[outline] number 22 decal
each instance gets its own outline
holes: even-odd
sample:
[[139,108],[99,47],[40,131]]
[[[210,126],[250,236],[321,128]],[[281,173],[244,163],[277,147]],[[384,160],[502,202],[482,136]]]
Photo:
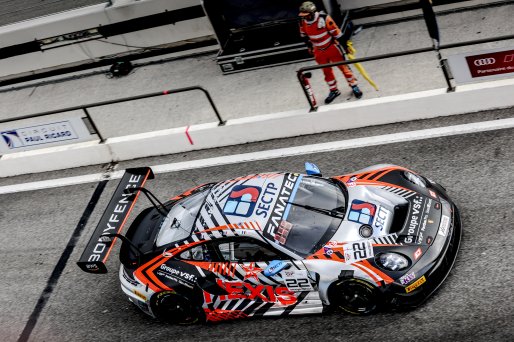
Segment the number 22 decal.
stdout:
[[283,279],[286,286],[289,290],[294,292],[305,291],[313,291],[313,288],[309,280],[307,275],[307,271],[303,270],[298,270],[294,271],[286,271],[282,272]]
[[345,259],[345,263],[351,263],[370,258],[374,256],[372,244],[372,241],[368,240],[363,240],[365,241],[360,241],[348,244],[343,246]]

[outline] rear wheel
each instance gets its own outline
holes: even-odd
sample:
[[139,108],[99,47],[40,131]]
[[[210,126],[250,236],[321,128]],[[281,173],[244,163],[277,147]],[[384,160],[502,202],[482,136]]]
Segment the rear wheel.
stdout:
[[159,320],[170,323],[184,325],[193,324],[202,321],[203,315],[202,309],[187,297],[174,291],[164,291],[153,295],[151,303],[152,311]]
[[376,287],[365,281],[358,279],[344,279],[334,284],[332,290],[332,301],[335,306],[346,312],[356,315],[365,315],[370,314],[379,310],[381,301],[380,298],[380,294]]

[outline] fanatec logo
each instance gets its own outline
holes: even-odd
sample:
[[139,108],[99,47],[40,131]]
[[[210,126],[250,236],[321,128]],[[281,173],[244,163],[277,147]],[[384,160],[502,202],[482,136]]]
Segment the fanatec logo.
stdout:
[[495,63],[496,62],[495,58],[485,58],[481,59],[478,59],[474,61],[474,65],[477,66],[482,66],[491,65]]

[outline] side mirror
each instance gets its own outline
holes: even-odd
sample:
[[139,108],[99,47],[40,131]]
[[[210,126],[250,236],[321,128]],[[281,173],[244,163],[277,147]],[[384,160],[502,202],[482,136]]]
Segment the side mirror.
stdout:
[[306,162],[305,163],[305,168],[307,175],[317,176],[321,177],[322,175],[318,167],[314,163]]
[[265,276],[273,276],[285,269],[288,269],[291,265],[286,262],[282,260],[274,260],[270,262],[270,263],[267,267],[263,272]]

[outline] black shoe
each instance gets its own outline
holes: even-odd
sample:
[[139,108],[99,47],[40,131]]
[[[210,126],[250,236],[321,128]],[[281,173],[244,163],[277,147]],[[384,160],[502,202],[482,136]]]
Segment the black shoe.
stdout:
[[341,94],[339,91],[340,90],[331,90],[329,94],[325,100],[325,104],[329,104],[330,103],[337,97]]
[[352,90],[354,95],[357,99],[360,99],[363,95],[362,91],[361,91],[357,85],[353,85],[355,86],[352,86]]

